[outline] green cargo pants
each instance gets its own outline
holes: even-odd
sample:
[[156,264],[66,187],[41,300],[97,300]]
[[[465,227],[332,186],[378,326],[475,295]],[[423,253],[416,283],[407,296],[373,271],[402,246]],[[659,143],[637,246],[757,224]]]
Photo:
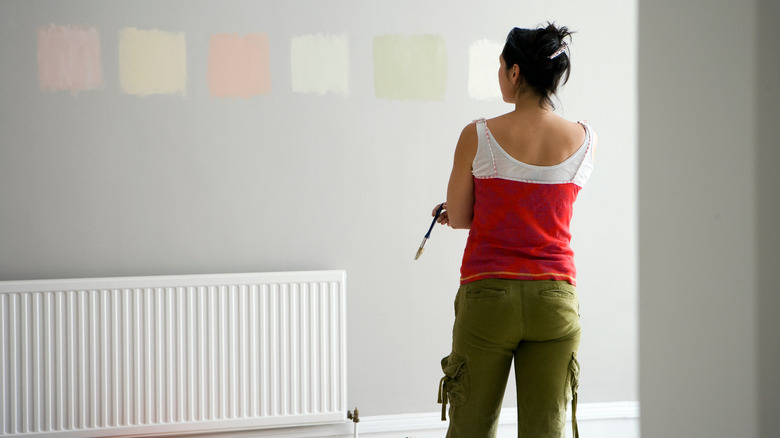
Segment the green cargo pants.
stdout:
[[572,427],[577,438],[576,408],[579,367],[576,356],[580,341],[579,305],[575,287],[567,282],[547,280],[527,281],[523,280],[486,279],[462,285],[456,295],[452,353],[442,360],[443,377],[439,386],[439,401],[442,405],[442,420],[446,420],[446,406],[449,401],[450,422],[447,437],[484,438],[495,437],[502,402],[511,365],[514,360],[517,394],[518,438],[564,438],[565,415],[568,402],[572,401]]

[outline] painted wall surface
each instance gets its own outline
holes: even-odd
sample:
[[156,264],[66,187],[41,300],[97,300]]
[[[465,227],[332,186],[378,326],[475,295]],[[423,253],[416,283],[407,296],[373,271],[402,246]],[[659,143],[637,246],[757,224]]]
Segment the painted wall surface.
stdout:
[[772,0],[758,0],[758,23],[756,27],[758,74],[755,88],[757,97],[758,135],[756,159],[757,209],[757,261],[758,265],[757,286],[757,299],[758,323],[756,327],[759,357],[757,381],[759,412],[759,436],[768,437],[780,431],[780,416],[776,415],[780,402],[780,345],[776,337],[780,330],[780,288],[777,284],[776,275],[780,260],[780,241],[778,189],[780,185],[780,172],[776,171],[780,163],[780,113],[776,107],[780,99],[780,87],[777,79],[780,75],[780,54],[775,43],[780,40],[780,3]]
[[[436,227],[420,261],[412,261],[436,203],[443,202],[455,144],[462,127],[478,117],[493,117],[511,110],[483,85],[469,86],[470,50],[477,41],[502,42],[512,26],[528,27],[552,20],[576,30],[571,48],[573,72],[557,110],[570,120],[587,119],[601,137],[594,175],[576,203],[573,227],[583,326],[581,403],[637,400],[637,274],[636,94],[637,1],[487,1],[480,3],[336,0],[332,1],[149,1],[115,2],[0,1],[0,280],[294,270],[345,269],[348,273],[349,402],[366,415],[437,411],[434,391],[441,375],[439,359],[449,353],[454,301],[466,232]],[[51,25],[94,30],[99,39],[101,81],[75,86],[40,81],[38,60],[39,30]],[[384,69],[399,69],[398,58],[405,54],[443,69],[428,72],[443,81],[440,89],[420,89],[386,81]],[[320,77],[307,70],[322,50],[336,54],[339,62]],[[213,65],[215,55],[250,76],[230,76]],[[515,404],[511,389],[504,406]]]
[[700,1],[641,1],[640,6],[639,62],[640,214],[640,385],[643,437],[764,437],[777,436],[780,353],[778,312],[780,305],[776,276],[780,255],[780,240],[777,229],[780,152],[777,146],[780,122],[777,110],[780,55],[776,47],[780,5],[771,1]]

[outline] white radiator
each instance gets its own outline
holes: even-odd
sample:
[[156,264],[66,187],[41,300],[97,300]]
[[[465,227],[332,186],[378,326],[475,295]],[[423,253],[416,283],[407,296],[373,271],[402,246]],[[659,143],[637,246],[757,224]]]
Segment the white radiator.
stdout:
[[0,282],[0,434],[42,437],[92,437],[182,433],[274,427],[343,421],[346,417],[345,271],[338,271],[303,272]]

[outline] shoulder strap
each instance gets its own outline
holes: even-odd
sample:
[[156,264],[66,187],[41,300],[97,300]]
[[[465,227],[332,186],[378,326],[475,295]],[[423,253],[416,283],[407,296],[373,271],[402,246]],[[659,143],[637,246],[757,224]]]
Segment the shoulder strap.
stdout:
[[595,146],[596,148],[597,137],[594,130],[589,126],[585,120],[577,122],[582,125],[586,131],[586,134],[588,138],[588,145],[572,181],[582,188],[588,180],[593,170],[593,153]]
[[[484,143],[487,147],[487,151],[489,152],[492,168],[492,176],[494,177],[498,175],[495,157],[486,120],[485,118],[475,119],[474,122],[476,125],[478,140],[478,151],[474,161],[478,160],[480,155],[479,152],[480,151],[479,144],[483,144],[482,139],[484,139]],[[480,125],[482,125],[482,129],[480,129]]]

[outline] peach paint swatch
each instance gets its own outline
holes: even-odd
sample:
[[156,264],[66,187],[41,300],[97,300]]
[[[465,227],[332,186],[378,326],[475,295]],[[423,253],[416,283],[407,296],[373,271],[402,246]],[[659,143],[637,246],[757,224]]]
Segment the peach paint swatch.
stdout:
[[243,36],[224,33],[212,35],[210,39],[208,58],[208,84],[211,97],[235,97],[248,98],[254,95],[270,93],[271,87],[269,51],[269,42],[266,34],[254,33]]
[[293,38],[291,42],[291,58],[292,91],[301,93],[325,94],[329,92],[345,95],[349,93],[349,46],[347,37],[343,35],[331,35],[315,34],[313,35],[304,35]]
[[38,29],[37,41],[38,45],[37,51],[39,80],[40,88],[46,90],[65,90],[76,91],[96,89],[102,87],[101,51],[99,35],[96,29],[91,27],[67,26],[59,26],[51,24]]
[[500,64],[499,57],[503,49],[503,43],[483,39],[473,42],[469,49],[469,62],[468,93],[470,97],[479,100],[493,100],[502,98],[497,76]]
[[143,96],[161,94],[177,94],[182,96],[186,94],[186,42],[184,33],[173,33],[156,30],[141,30],[134,28],[125,28],[120,31],[119,38],[119,74],[122,91],[128,94]]
[[421,35],[384,35],[375,37],[373,42],[374,76],[376,98],[399,100],[436,101],[444,101],[447,78],[447,63],[446,48],[444,40],[440,35],[428,34]]

